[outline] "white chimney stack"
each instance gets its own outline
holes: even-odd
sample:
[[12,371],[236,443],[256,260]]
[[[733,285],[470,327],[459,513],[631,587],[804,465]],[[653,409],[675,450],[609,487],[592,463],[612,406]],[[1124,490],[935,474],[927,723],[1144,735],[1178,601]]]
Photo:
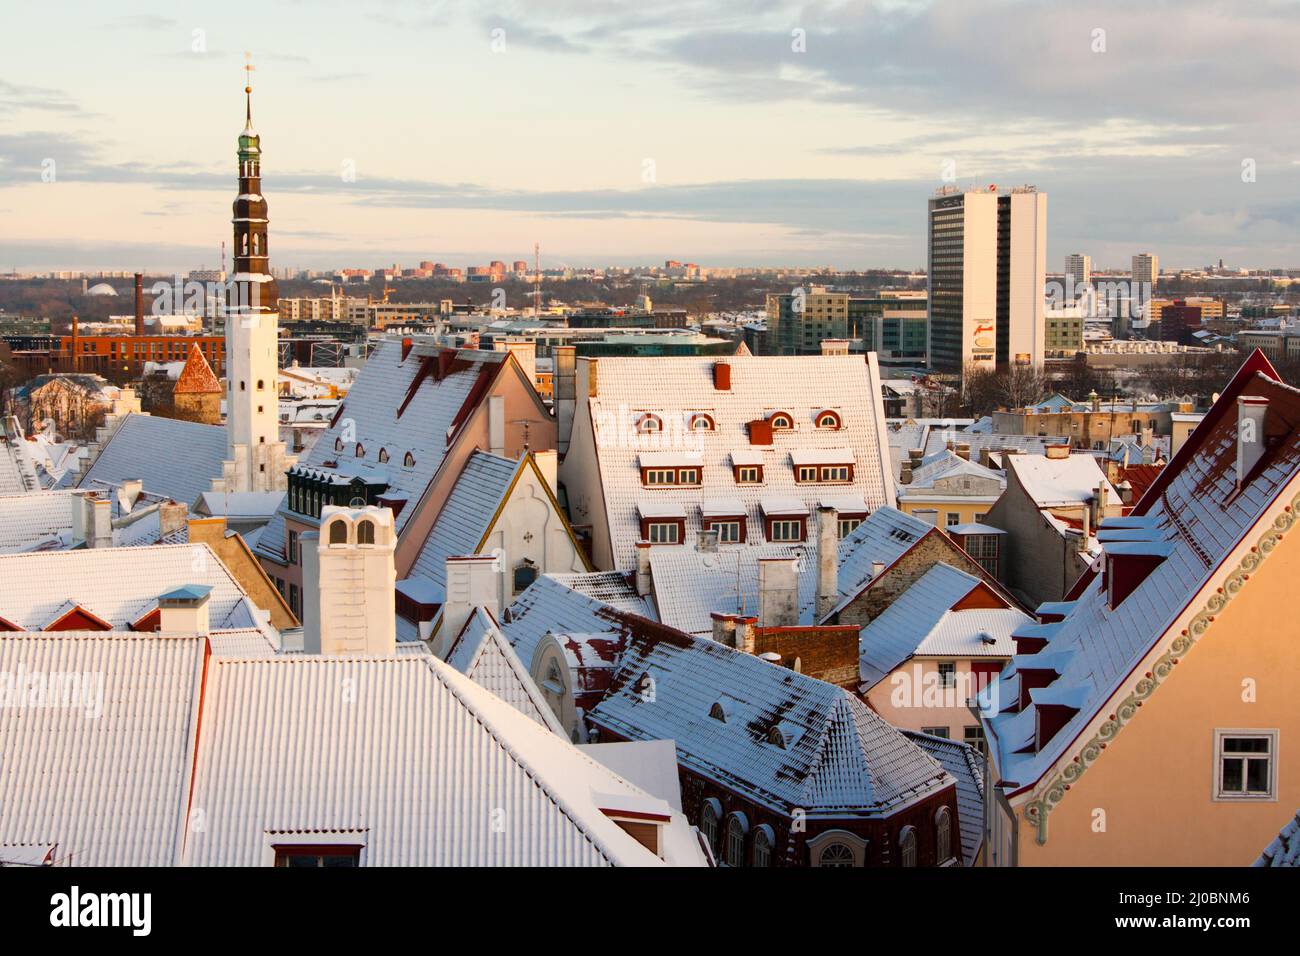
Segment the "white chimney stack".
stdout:
[[642,597],[649,596],[652,591],[652,578],[650,560],[650,552],[651,544],[647,541],[641,541],[636,543],[636,564],[635,585],[637,594]]
[[395,652],[395,576],[394,553],[396,541],[392,510],[386,508],[325,506],[321,512],[319,531],[302,535],[300,544],[304,567],[303,618],[304,648],[307,654],[388,656]]
[[493,554],[447,557],[445,564],[445,596],[435,652],[436,656],[444,657],[476,607],[484,607],[496,618],[500,618],[500,558]]
[[1268,399],[1256,396],[1242,396],[1237,399],[1239,416],[1236,454],[1236,468],[1238,485],[1241,485],[1262,457],[1265,449],[1265,437],[1264,428],[1268,405]]
[[817,620],[820,621],[833,610],[838,603],[838,511],[833,507],[822,506],[818,510],[818,561],[816,611]]
[[212,587],[205,585],[188,584],[159,596],[159,631],[163,633],[208,635],[210,630],[209,597]]
[[127,479],[122,481],[117,490],[117,495],[119,507],[123,515],[130,513],[133,509],[142,492],[142,481],[138,479]]
[[759,558],[759,587],[760,623],[764,627],[797,626],[798,622],[797,558]]

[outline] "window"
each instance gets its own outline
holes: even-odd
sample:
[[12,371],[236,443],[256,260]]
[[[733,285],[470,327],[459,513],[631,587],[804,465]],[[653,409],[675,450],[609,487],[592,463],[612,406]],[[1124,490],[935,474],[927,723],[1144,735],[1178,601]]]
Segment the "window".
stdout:
[[855,529],[863,522],[864,518],[853,516],[855,517],[840,517],[837,519],[838,537],[845,538],[852,534]]
[[706,530],[717,531],[719,543],[739,543],[741,539],[741,521],[711,521],[706,526]]
[[716,851],[718,843],[718,833],[721,816],[721,806],[718,800],[711,798],[704,800],[700,820],[700,829],[710,849]]
[[950,527],[958,526],[961,522],[959,513],[948,512],[946,515],[946,525]]
[[710,707],[709,717],[723,723],[726,723],[726,710],[721,702],[716,702]]
[[769,729],[767,736],[767,742],[782,749],[786,749],[787,742],[784,734],[779,727],[774,726]]
[[301,613],[300,590],[298,585],[291,582],[289,585],[289,600],[290,608],[294,615],[301,618]]
[[855,866],[855,860],[853,850],[848,846],[842,843],[832,843],[822,849],[819,859],[819,866],[837,868],[851,868]]
[[637,430],[642,433],[652,433],[662,431],[662,421],[657,415],[651,414],[646,414],[641,416],[637,423]]
[[744,848],[747,826],[744,816],[740,814],[732,814],[728,822],[726,836],[725,862],[728,867],[739,867],[744,865]]
[[647,539],[653,544],[680,544],[681,527],[677,522],[650,522],[647,526]]
[[387,449],[381,447],[378,457],[378,461],[381,463],[387,463],[390,459],[389,453],[385,450]]
[[690,420],[690,426],[691,430],[702,431],[710,431],[715,430],[715,424],[713,419],[708,414],[702,413],[697,413],[692,416]]
[[413,454],[408,451],[404,457],[403,466],[409,468],[415,466],[415,460]]
[[778,412],[769,417],[769,421],[770,425],[773,430],[789,430],[793,428],[793,419],[788,413],[782,412]]
[[265,391],[264,380],[258,380],[256,387],[258,391]]
[[770,528],[769,539],[774,542],[795,542],[803,540],[803,523],[798,520],[790,520],[778,519],[770,521]]
[[770,867],[773,844],[772,829],[766,825],[761,825],[756,828],[752,846],[752,867]]
[[275,867],[305,867],[312,868],[335,867],[359,867],[361,847],[352,845],[308,845],[304,846],[275,846]]
[[645,483],[648,485],[670,485],[675,483],[675,472],[671,469],[647,469],[645,472]]
[[296,565],[299,561],[299,532],[290,530],[288,533],[288,553],[289,563]]
[[799,466],[796,472],[796,480],[800,482],[808,482],[817,480],[818,470],[815,466]]
[[363,458],[365,454],[365,450],[363,445],[359,442],[355,446],[355,457],[359,458]]
[[760,466],[738,466],[735,470],[735,479],[737,483],[747,484],[754,483],[760,483],[762,480],[762,472]]
[[837,429],[841,427],[841,423],[839,415],[831,410],[820,412],[816,419],[816,427],[820,429]]
[[821,480],[825,482],[847,482],[850,478],[850,470],[848,466],[831,466],[821,468]]
[[329,530],[328,542],[330,546],[346,544],[348,535],[346,522],[342,520],[337,520],[330,523]]
[[938,863],[942,864],[952,858],[951,845],[951,814],[948,807],[942,807],[937,811],[935,824],[936,834],[936,858]]
[[982,754],[987,755],[987,745],[981,724],[964,726],[963,737],[964,742],[978,751]]
[[951,688],[956,686],[956,667],[955,662],[947,661],[940,661],[937,666],[940,682],[940,686],[944,688]]
[[906,868],[915,868],[917,864],[917,840],[915,828],[911,826],[905,826],[902,831],[899,842],[901,865]]
[[679,469],[677,473],[677,483],[683,485],[698,485],[700,482],[700,470],[695,468],[687,468],[685,469]]
[[950,732],[947,726],[922,727],[922,733],[932,736],[946,739],[950,737]]
[[365,545],[373,545],[375,542],[375,527],[374,522],[368,519],[363,519],[357,526],[357,536],[358,544]]
[[1215,730],[1216,786],[1214,795],[1216,800],[1271,800],[1276,798],[1276,760],[1278,731]]
[[342,451],[344,447],[343,441],[341,437],[336,437],[335,444],[334,446],[336,451]]

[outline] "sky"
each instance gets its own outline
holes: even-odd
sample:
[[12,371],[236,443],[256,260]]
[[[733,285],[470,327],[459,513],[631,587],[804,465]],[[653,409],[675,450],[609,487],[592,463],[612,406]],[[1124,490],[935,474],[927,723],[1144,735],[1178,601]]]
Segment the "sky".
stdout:
[[0,271],[65,268],[167,271],[217,266],[235,192],[235,141],[243,125],[244,53],[252,54],[254,124],[262,138],[273,266],[305,268],[530,259],[536,241],[544,267],[653,264],[669,258],[712,266],[826,265],[844,269],[924,267],[926,200],[938,186],[1035,185],[1048,195],[1049,269],[1071,252],[1088,252],[1098,267],[1126,268],[1134,252],[1153,251],[1165,266],[1300,267],[1299,0],[1071,0],[857,0],[793,3],[770,0],[535,0],[529,2],[378,0],[21,3],[5,0],[0,55]]

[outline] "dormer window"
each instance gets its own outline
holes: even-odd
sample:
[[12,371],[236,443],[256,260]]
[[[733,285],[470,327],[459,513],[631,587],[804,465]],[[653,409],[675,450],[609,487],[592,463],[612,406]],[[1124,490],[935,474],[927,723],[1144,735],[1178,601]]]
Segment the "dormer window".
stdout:
[[758,465],[735,466],[735,480],[737,484],[758,484],[762,482],[762,466]]
[[641,433],[657,433],[662,432],[663,428],[662,419],[657,415],[650,413],[646,413],[639,418],[637,422],[637,431]]
[[412,453],[408,451],[404,456],[403,465],[408,468],[414,467],[415,463],[415,459]]
[[335,451],[343,451],[344,447],[344,443],[341,437],[336,437],[335,443]]
[[359,441],[355,446],[355,458],[364,458],[365,454],[364,446]]
[[385,448],[381,448],[378,457],[378,461],[381,463],[387,463],[390,459],[389,455]]
[[830,410],[824,410],[818,414],[815,420],[815,424],[818,429],[827,429],[836,430],[842,427],[841,418],[837,412]]
[[774,431],[781,430],[789,430],[793,429],[793,417],[788,413],[781,410],[770,415],[768,420],[771,427]]
[[711,707],[709,713],[710,717],[722,723],[726,723],[728,714],[727,709],[721,701],[717,701]]
[[787,744],[784,734],[779,727],[774,726],[770,728],[767,734],[767,742],[784,750]]
[[689,420],[689,426],[692,431],[712,431],[716,429],[715,421],[711,416],[706,413],[694,413]]

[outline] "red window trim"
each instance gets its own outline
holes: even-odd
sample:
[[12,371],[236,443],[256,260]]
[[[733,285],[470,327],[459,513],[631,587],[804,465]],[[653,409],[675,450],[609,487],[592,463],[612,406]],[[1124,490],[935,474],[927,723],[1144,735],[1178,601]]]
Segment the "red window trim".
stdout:
[[[688,466],[671,466],[649,467],[643,465],[640,469],[642,486],[646,488],[677,487],[700,487],[702,483],[702,465],[690,465]],[[648,479],[648,473],[653,472],[673,472],[673,480],[670,484],[662,482],[651,484]],[[697,475],[696,481],[684,482],[681,475],[686,471],[694,471]]]
[[[739,524],[739,535],[736,543],[745,543],[747,539],[747,516],[741,515],[733,516],[710,516],[702,520],[702,526],[705,531],[712,530],[716,524]],[[733,543],[731,542],[723,542],[719,543]]]
[[[738,484],[759,484],[763,483],[764,477],[763,464],[755,465],[733,465],[733,480]],[[740,476],[740,471],[746,468],[753,468],[757,469],[758,475],[756,481],[743,481]]]
[[800,537],[795,541],[784,540],[775,543],[799,543],[807,540],[807,516],[793,515],[764,515],[764,532],[767,542],[774,542],[772,533],[774,521],[797,521],[800,526]]
[[[850,484],[854,479],[854,465],[849,462],[835,465],[794,465],[795,482],[799,484]],[[848,478],[830,478],[827,474],[829,469],[847,468]],[[816,469],[816,478],[806,478],[800,477],[801,469],[810,468]]]
[[[665,518],[661,517],[647,518],[642,517],[640,521],[641,540],[646,541],[651,541],[649,529],[651,525],[660,525],[675,524],[678,528],[678,539],[676,544],[682,544],[685,539],[685,518]],[[654,542],[658,544],[668,544],[668,542]]]

